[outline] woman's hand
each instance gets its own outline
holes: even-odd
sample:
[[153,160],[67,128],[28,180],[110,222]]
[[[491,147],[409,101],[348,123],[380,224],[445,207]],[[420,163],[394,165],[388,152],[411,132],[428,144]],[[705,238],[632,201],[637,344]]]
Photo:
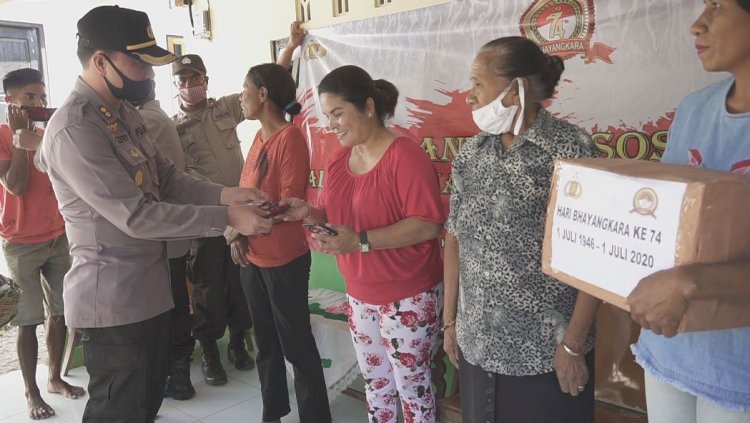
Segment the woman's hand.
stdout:
[[574,356],[564,350],[564,348],[561,344],[557,346],[553,360],[553,366],[555,369],[562,392],[575,396],[584,390],[586,385],[589,381],[589,372],[585,362],[585,357],[582,353],[580,356]]
[[458,351],[459,351],[458,346],[456,333],[455,324],[448,327],[444,330],[443,348],[452,364],[457,368],[459,368]]
[[636,287],[627,298],[633,320],[644,328],[667,337],[674,337],[677,333],[677,329],[688,307],[687,291],[697,283],[690,272],[686,268],[678,267],[657,272],[642,279]]
[[312,237],[317,240],[323,253],[336,255],[339,254],[344,254],[359,251],[359,235],[346,226],[338,225],[328,225],[338,233],[337,235],[317,234],[313,234]]
[[247,254],[249,250],[249,246],[247,238],[243,236],[240,236],[233,241],[230,245],[232,259],[238,266],[245,267],[249,262],[247,259]]
[[284,213],[277,216],[278,220],[289,221],[298,221],[307,218],[310,214],[311,210],[306,201],[298,198],[284,198],[279,201],[279,206],[289,206],[289,209]]
[[225,205],[241,205],[248,204],[259,201],[267,201],[268,197],[268,194],[260,190],[254,188],[238,187],[226,187],[222,189],[220,196],[220,204]]

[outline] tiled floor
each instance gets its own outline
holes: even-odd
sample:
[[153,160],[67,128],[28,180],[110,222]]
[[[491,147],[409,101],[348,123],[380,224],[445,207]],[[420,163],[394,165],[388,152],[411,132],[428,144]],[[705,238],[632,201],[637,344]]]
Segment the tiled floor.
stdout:
[[[256,370],[244,372],[236,370],[230,365],[225,364],[229,379],[228,384],[218,387],[206,386],[201,376],[199,360],[194,360],[191,371],[193,381],[197,394],[193,399],[186,401],[176,401],[165,398],[156,423],[190,423],[194,422],[215,423],[231,423],[236,422],[249,423],[260,422],[262,410],[258,374]],[[27,417],[25,408],[24,387],[19,370],[0,376],[0,393],[2,393],[2,403],[0,407],[0,423],[21,422],[34,421]],[[332,402],[331,407],[334,423],[360,423],[366,421],[365,403],[342,394]],[[56,416],[44,421],[55,422],[80,422],[87,398],[72,400],[65,399],[60,396],[44,393],[44,399],[56,410]],[[88,376],[83,366],[71,370],[66,380],[71,384],[87,386]],[[292,412],[281,421],[285,423],[299,423],[294,393],[290,397]],[[40,365],[37,371],[37,381],[40,387],[46,387],[47,366]]]

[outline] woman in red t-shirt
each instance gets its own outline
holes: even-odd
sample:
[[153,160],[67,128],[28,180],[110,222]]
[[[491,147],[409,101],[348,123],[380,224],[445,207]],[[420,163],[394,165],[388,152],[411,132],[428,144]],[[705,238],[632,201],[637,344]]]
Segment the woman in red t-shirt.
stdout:
[[319,86],[320,101],[331,131],[335,132],[343,146],[329,161],[319,208],[306,207],[300,199],[287,199],[283,201],[293,207],[284,218],[291,220],[307,217],[313,221],[327,224],[337,235],[314,234],[323,252],[337,255],[338,266],[347,284],[349,304],[349,323],[360,368],[364,376],[370,422],[396,422],[396,407],[400,396],[406,422],[435,422],[435,402],[431,387],[431,351],[437,337],[442,273],[439,240],[445,218],[441,202],[437,175],[428,157],[414,140],[398,136],[385,127],[384,120],[394,114],[398,96],[397,87],[385,80],[373,81],[369,74],[357,66],[345,66],[336,69],[323,78]]
[[[308,286],[311,258],[304,231],[299,222],[284,222],[277,218],[270,234],[254,237],[238,237],[231,242],[233,260],[242,267],[240,279],[254,323],[254,332],[258,350],[256,360],[261,385],[264,422],[277,422],[290,412],[284,358],[294,366],[296,392],[300,421],[309,422],[332,422],[320,357],[311,329],[308,302]],[[286,120],[285,112],[292,116],[300,112],[301,105],[295,101],[296,89],[290,73],[278,64],[261,64],[250,69],[243,85],[244,89],[240,100],[245,118],[259,121],[261,125],[248,154],[240,179],[240,186],[258,188],[267,193],[270,201],[277,201],[281,198],[304,196],[309,174],[309,157],[305,139],[299,128]]]

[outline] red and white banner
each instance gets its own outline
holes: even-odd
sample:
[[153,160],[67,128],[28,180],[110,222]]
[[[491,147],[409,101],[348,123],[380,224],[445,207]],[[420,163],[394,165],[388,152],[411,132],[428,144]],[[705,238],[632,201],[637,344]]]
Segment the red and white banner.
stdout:
[[368,71],[374,79],[386,79],[395,84],[401,93],[396,113],[390,124],[395,131],[409,136],[420,143],[433,162],[439,175],[446,206],[450,192],[450,163],[466,140],[478,132],[465,101],[469,83],[469,69],[476,52],[484,43],[502,36],[521,35],[536,41],[545,52],[563,57],[566,68],[554,97],[545,105],[550,112],[580,126],[591,134],[605,157],[659,160],[667,141],[666,136],[675,108],[684,96],[723,77],[704,72],[697,57],[689,28],[703,6],[701,2],[686,2],[682,0],[512,0],[502,1],[458,0],[453,3],[312,30],[304,43],[300,63],[299,90],[303,111],[296,121],[309,136],[312,163],[310,200],[314,202],[325,179],[324,171],[327,160],[340,145],[335,136],[326,129],[327,120],[320,110],[316,88],[320,80],[332,69],[347,64],[357,65]]

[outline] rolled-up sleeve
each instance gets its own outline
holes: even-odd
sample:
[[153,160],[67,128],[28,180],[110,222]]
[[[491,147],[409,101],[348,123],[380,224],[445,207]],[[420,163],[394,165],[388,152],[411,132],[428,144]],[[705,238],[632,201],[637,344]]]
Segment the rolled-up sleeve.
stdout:
[[45,163],[50,177],[64,182],[82,200],[113,225],[130,237],[142,239],[167,240],[221,235],[227,223],[226,207],[217,205],[221,187],[210,183],[198,183],[177,170],[161,153],[157,153],[157,170],[164,192],[183,203],[208,204],[212,205],[173,204],[151,200],[145,196],[124,167],[101,129],[74,126],[58,131],[52,139],[47,140]]

